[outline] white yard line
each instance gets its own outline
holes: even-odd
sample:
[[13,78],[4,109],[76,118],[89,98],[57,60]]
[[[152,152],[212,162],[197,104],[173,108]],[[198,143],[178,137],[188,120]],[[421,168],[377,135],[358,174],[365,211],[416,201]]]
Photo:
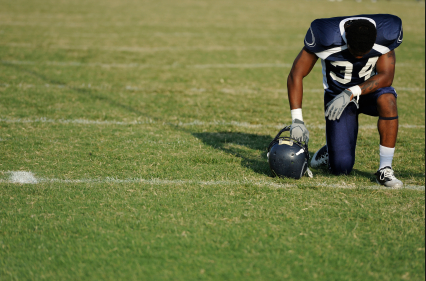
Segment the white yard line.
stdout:
[[[40,123],[63,124],[99,125],[121,125],[125,126],[132,125],[155,124],[179,126],[183,127],[192,126],[231,126],[247,128],[283,128],[285,124],[253,124],[245,122],[231,121],[222,121],[218,120],[208,122],[196,120],[189,122],[180,122],[176,123],[168,122],[159,122],[148,118],[144,120],[127,121],[103,120],[72,119],[52,119],[43,117],[31,119],[21,118],[4,118],[0,117],[0,122],[11,123],[19,123],[23,124],[28,123]],[[424,129],[425,125],[400,124],[399,127],[409,129]],[[365,125],[360,125],[360,129],[377,129],[377,124],[367,124]],[[307,125],[308,128],[325,129],[325,125]]]
[[[284,33],[269,33],[243,32],[232,33],[234,32],[225,33],[213,32],[215,33],[201,32],[153,32],[148,33],[145,29],[143,32],[134,32],[106,33],[98,32],[94,33],[82,32],[78,32],[66,33],[66,34],[49,31],[43,33],[43,36],[57,38],[106,38],[110,39],[113,38],[124,38],[129,37],[133,38],[142,36],[149,37],[174,38],[210,38],[208,39],[217,38],[286,38],[289,36]],[[0,45],[8,46],[27,47],[34,46],[33,44],[27,43],[5,43]],[[297,46],[288,46],[289,48],[300,49],[302,48],[298,43]],[[304,34],[299,35],[300,40],[303,40]],[[1,35],[5,31],[0,31]],[[0,18],[2,16],[0,12]]]
[[174,65],[153,65],[133,63],[124,64],[118,63],[86,63],[71,61],[66,62],[56,61],[45,61],[41,62],[29,61],[23,61],[13,60],[7,61],[3,60],[0,62],[4,64],[15,65],[45,65],[49,66],[72,67],[78,67],[82,66],[91,67],[116,68],[170,68]]
[[87,67],[119,68],[161,68],[165,69],[174,68],[189,68],[202,69],[225,68],[288,68],[292,66],[291,64],[283,63],[260,63],[228,64],[206,64],[184,65],[179,64],[165,65],[142,64],[134,63],[130,63],[126,64],[122,63],[87,63],[68,61],[69,62],[53,61],[49,61],[37,62],[33,61],[5,60],[0,61],[2,64],[17,65],[45,65],[49,66],[70,67],[78,67],[82,66]]
[[[160,68],[164,69],[177,68],[183,68],[206,69],[239,68],[243,69],[252,68],[289,68],[293,65],[289,63],[243,63],[235,64],[231,63],[223,64],[205,64],[183,65],[176,63],[177,64],[167,65],[141,64],[135,63],[104,63],[100,62],[86,63],[71,61],[66,62],[62,61],[43,61],[39,62],[33,61],[5,60],[1,61],[2,64],[19,65],[42,65],[64,67],[78,67],[82,66],[87,67],[119,68]],[[396,66],[401,67],[415,67],[424,68],[425,64],[400,63]],[[319,68],[321,67],[318,63],[314,68]]]
[[243,64],[204,64],[190,65],[186,67],[201,69],[223,68],[289,68],[293,65],[292,64],[284,63],[256,63],[252,64],[247,63]]
[[[0,83],[0,87],[14,87],[26,89],[27,88],[40,88],[57,88],[61,89],[66,88],[78,89],[83,88],[87,89],[106,90],[114,88],[108,84],[103,84],[97,85],[90,83],[84,83],[80,85],[52,84],[29,84],[21,81],[19,84],[12,85],[7,83]],[[195,88],[185,89],[185,91],[205,93],[211,93],[217,91],[230,94],[239,93],[249,93],[258,94],[268,92],[281,93],[286,94],[288,90],[284,89],[279,89],[261,88],[253,89],[240,87],[238,88],[224,88],[220,89],[214,88],[207,89],[203,88]],[[161,88],[150,88],[127,85],[123,88],[129,91],[142,91],[146,92],[155,91],[161,91]],[[401,91],[406,92],[425,92],[425,88],[394,87],[399,92]],[[304,92],[309,93],[324,93],[324,88],[318,88],[316,89],[304,89]]]
[[142,121],[136,121],[138,120],[128,122],[122,121],[106,121],[98,120],[76,119],[52,119],[41,117],[42,118],[28,119],[19,119],[21,118],[16,119],[0,118],[0,122],[13,123],[42,123],[65,124],[72,124],[95,125],[139,125],[144,124],[157,123],[153,120],[149,119]]
[[[134,183],[146,184],[159,186],[174,185],[196,184],[197,185],[229,185],[233,186],[237,185],[252,184],[259,186],[264,186],[276,188],[294,188],[298,185],[285,183],[280,184],[275,182],[242,180],[240,181],[209,181],[187,180],[148,179],[139,178],[121,179],[106,177],[108,178],[84,179],[66,180],[54,178],[35,177],[32,172],[18,171],[9,171],[4,173],[9,174],[9,178],[4,180],[0,180],[0,183],[30,184],[45,183],[81,184],[89,183],[92,184],[115,183],[119,184]],[[378,185],[370,186],[357,186],[354,184],[347,184],[343,182],[340,184],[333,184],[319,183],[313,186],[320,187],[338,188],[347,189],[363,188],[368,189],[383,189],[390,190],[389,188],[385,188]],[[406,189],[424,191],[426,186],[411,185],[406,185],[401,189]]]
[[[274,46],[223,46],[219,45],[201,46],[159,46],[155,47],[127,46],[104,46],[82,45],[65,45],[67,46],[59,45],[50,45],[45,48],[50,49],[80,50],[102,50],[109,51],[145,53],[162,52],[176,52],[199,51],[211,52],[212,51],[235,51],[258,50],[262,51],[273,50],[282,50],[280,51],[301,49],[301,46],[294,47],[282,46],[278,45]],[[33,44],[25,43],[0,43],[0,46],[16,47],[23,48],[38,48],[40,47]]]
[[33,173],[24,171],[11,171],[13,172],[8,172],[10,177],[9,176],[9,181],[12,183],[19,183],[23,184],[25,183],[30,184],[34,184],[38,183],[38,181],[35,177]]

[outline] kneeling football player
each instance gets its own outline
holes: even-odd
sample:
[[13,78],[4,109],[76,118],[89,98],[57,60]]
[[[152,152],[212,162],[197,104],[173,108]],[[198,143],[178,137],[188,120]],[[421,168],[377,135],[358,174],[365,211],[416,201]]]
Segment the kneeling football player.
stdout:
[[378,130],[380,137],[380,164],[378,170],[375,174],[377,182],[387,187],[400,187],[404,184],[393,175],[392,163],[398,129],[397,94],[392,86],[395,70],[395,49],[402,43],[403,33],[401,20],[398,16],[384,14],[318,19],[313,21],[305,36],[304,47],[294,61],[287,83],[292,120],[291,131],[291,137],[303,141],[309,134],[303,121],[302,112],[303,78],[308,75],[320,57],[322,66],[324,91],[324,102],[326,125],[326,145],[315,153],[311,162],[311,167],[327,166],[333,174],[349,174],[352,170],[355,160],[355,151],[358,132],[358,114],[365,114],[378,117]]

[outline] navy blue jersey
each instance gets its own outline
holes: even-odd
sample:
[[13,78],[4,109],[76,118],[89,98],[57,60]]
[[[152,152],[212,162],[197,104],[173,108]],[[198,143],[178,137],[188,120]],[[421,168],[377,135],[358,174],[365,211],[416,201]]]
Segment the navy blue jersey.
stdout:
[[[340,17],[320,19],[313,21],[305,37],[305,49],[317,55],[321,60],[323,71],[323,84],[326,91],[338,94],[345,89],[362,83],[372,76],[376,74],[375,69],[376,63],[379,57],[398,47],[402,43],[403,37],[402,22],[400,18],[396,16],[387,14],[378,14],[374,15],[361,15],[346,17]],[[347,21],[353,20],[364,19],[371,21],[376,27],[377,31],[377,38],[372,50],[361,59],[357,59],[347,50],[346,36],[344,26]]]

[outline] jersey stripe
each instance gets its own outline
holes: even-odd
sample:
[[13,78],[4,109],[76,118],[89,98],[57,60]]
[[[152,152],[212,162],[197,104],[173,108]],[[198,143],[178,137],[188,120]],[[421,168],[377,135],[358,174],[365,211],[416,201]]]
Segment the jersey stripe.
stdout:
[[322,51],[322,52],[315,53],[318,57],[324,60],[331,55],[342,51],[347,49],[347,45],[345,45],[343,46],[337,47]]
[[390,49],[384,46],[376,44],[374,44],[373,49],[381,53],[381,54],[385,54],[389,52],[390,50]]
[[323,79],[323,85],[324,89],[328,89],[329,87],[327,80],[326,69],[326,64],[324,60],[321,60],[322,67]]

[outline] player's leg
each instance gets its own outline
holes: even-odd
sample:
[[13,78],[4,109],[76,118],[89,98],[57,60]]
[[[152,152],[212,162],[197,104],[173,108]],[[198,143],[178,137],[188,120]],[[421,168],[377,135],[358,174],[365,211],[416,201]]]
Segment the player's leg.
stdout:
[[378,124],[377,124],[380,137],[380,145],[385,147],[394,148],[396,142],[398,130],[398,115],[396,98],[392,93],[387,93],[378,97],[377,102],[377,108],[379,115]]
[[360,99],[360,112],[372,116],[379,116],[378,124],[377,124],[380,137],[380,145],[379,149],[380,153],[380,163],[379,168],[375,175],[377,182],[388,187],[400,187],[404,184],[394,176],[394,172],[392,168],[392,164],[397,136],[398,130],[397,96],[394,88],[390,87],[382,88],[375,92],[365,96]]
[[[355,152],[358,130],[358,114],[355,104],[351,103],[343,112],[339,120],[335,120],[333,121],[326,119],[326,140],[327,144],[315,153],[311,162],[311,167],[314,168],[327,165],[332,173],[337,175],[342,174],[348,174],[351,172],[355,162]],[[335,96],[325,93],[324,104],[326,104]]]
[[355,153],[358,131],[358,116],[356,104],[350,103],[343,112],[339,120],[335,120],[333,121],[326,119],[326,131],[327,149],[329,157],[329,161],[328,165],[331,172],[336,175],[344,174],[348,174],[351,172],[355,162]]
[[398,115],[396,97],[392,94],[388,93],[380,96],[377,100],[377,109],[379,113],[378,128],[380,139],[380,162],[379,169],[376,173],[376,180],[381,184],[390,187],[400,187],[404,184],[395,177],[392,167],[392,163],[394,155],[398,129]]

